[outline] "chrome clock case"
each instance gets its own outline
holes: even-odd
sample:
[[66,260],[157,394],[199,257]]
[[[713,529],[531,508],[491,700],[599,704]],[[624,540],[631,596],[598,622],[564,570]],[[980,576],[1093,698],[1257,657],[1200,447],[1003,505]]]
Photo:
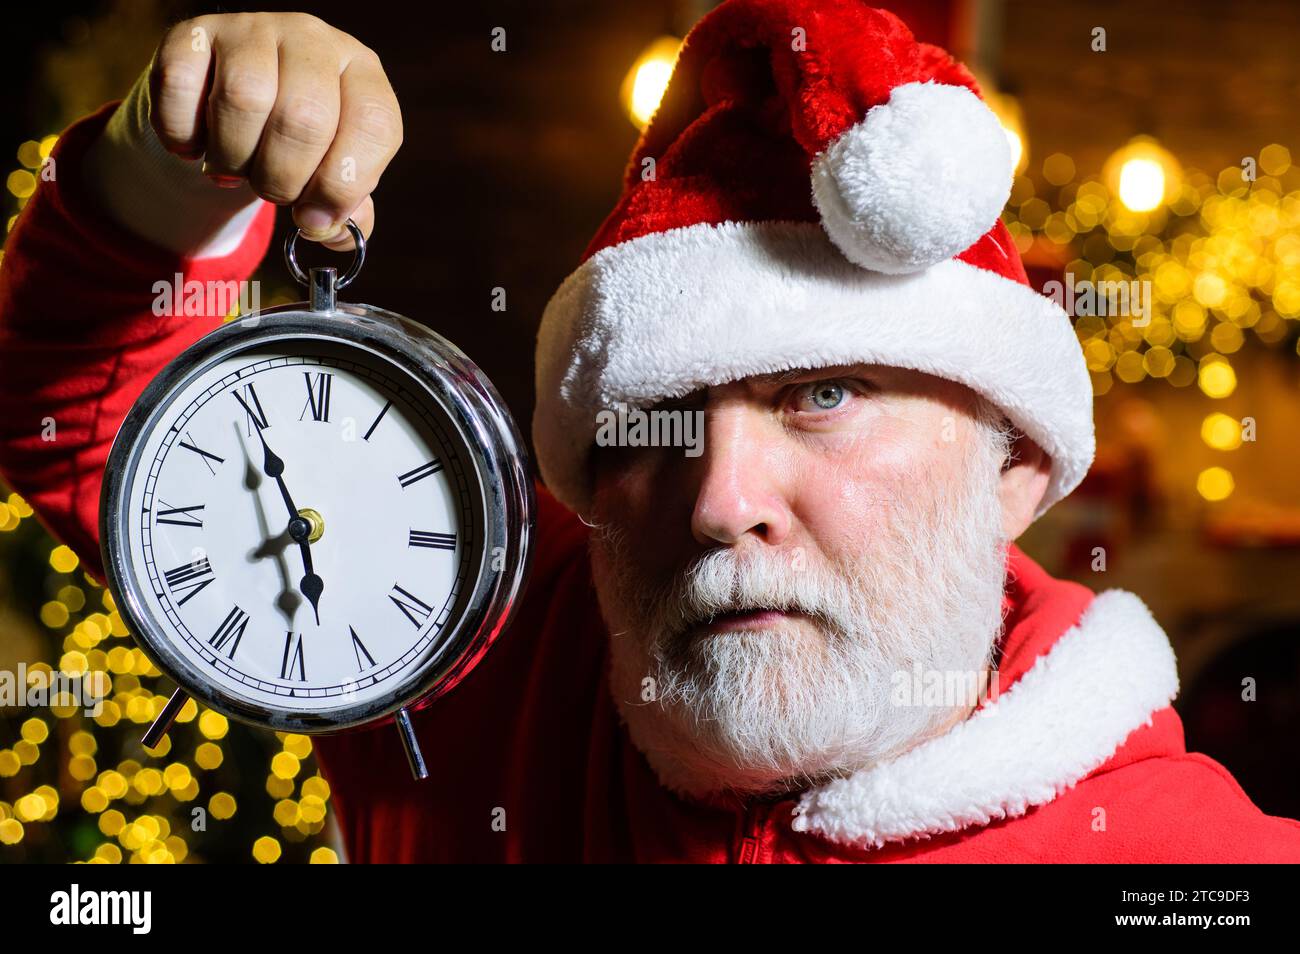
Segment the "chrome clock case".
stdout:
[[[450,690],[467,675],[511,621],[531,569],[535,520],[535,499],[526,444],[494,385],[461,350],[442,336],[398,314],[369,305],[338,302],[336,292],[352,281],[364,260],[365,243],[359,229],[349,222],[359,253],[342,280],[332,268],[314,268],[304,275],[294,256],[295,232],[286,244],[285,257],[291,271],[310,288],[310,301],[267,309],[224,324],[175,357],[146,388],[122,424],[107,462],[100,502],[100,538],[106,577],[120,614],[153,663],[180,686],[144,737],[147,747],[158,744],[189,695],[234,719],[264,728],[306,733],[335,731],[394,716],[416,777],[428,776],[408,715]],[[140,575],[132,565],[128,533],[129,504],[134,480],[146,478],[139,465],[146,438],[161,422],[167,398],[218,358],[268,344],[296,341],[342,344],[387,361],[401,371],[443,427],[460,459],[469,463],[474,547],[466,580],[428,662],[377,700],[308,713],[279,711],[233,694],[213,681],[178,651],[147,609]]]

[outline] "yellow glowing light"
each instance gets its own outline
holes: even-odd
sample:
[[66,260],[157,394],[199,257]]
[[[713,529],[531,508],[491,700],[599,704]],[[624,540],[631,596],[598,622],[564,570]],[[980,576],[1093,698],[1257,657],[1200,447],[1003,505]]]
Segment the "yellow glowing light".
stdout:
[[54,548],[51,552],[49,561],[52,568],[61,573],[70,573],[78,567],[79,560],[75,553],[68,547],[63,544]]
[[182,763],[173,763],[164,770],[163,776],[166,786],[172,790],[183,790],[189,785],[192,776],[189,768]]
[[57,600],[66,605],[71,611],[76,612],[82,610],[85,605],[85,595],[83,590],[79,587],[75,585],[69,585],[61,588],[56,595]]
[[109,843],[105,843],[98,846],[95,853],[95,857],[101,859],[106,863],[115,864],[120,864],[122,860],[122,854],[120,848],[116,845]]
[[1217,307],[1221,305],[1227,296],[1227,285],[1223,278],[1216,274],[1207,272],[1196,277],[1193,287],[1193,294],[1198,302],[1207,307]]
[[15,819],[11,818],[0,821],[0,843],[8,845],[13,845],[19,843],[22,839],[24,835],[24,829],[22,823]]
[[1043,163],[1043,176],[1051,185],[1062,186],[1070,182],[1074,177],[1076,170],[1075,164],[1069,156],[1062,153],[1054,153],[1046,158]]
[[997,92],[987,77],[978,77],[986,104],[996,116],[1004,130],[1010,148],[1014,173],[1018,175],[1026,170],[1029,158],[1023,113],[1019,103],[1014,96]]
[[166,841],[166,845],[172,856],[175,862],[183,862],[188,853],[188,847],[182,839],[176,836],[170,836]]
[[311,740],[307,736],[298,734],[287,734],[283,740],[284,750],[290,753],[300,759],[305,759],[310,755],[312,748]]
[[223,715],[211,710],[207,710],[199,718],[199,730],[206,738],[214,740],[222,738],[228,733],[228,721]]
[[1223,398],[1228,396],[1235,390],[1237,382],[1234,370],[1226,361],[1205,362],[1200,368],[1198,375],[1198,384],[1202,391],[1211,398]]
[[300,760],[292,754],[287,752],[282,752],[274,756],[271,762],[272,773],[279,779],[290,779],[296,776],[300,768]]
[[212,796],[209,802],[209,810],[213,817],[222,820],[231,818],[237,810],[237,803],[233,796],[224,792],[218,792]]
[[8,749],[0,750],[0,777],[11,777],[17,774],[22,768],[22,762],[16,753]]
[[1232,474],[1223,467],[1213,466],[1202,471],[1197,477],[1197,490],[1204,499],[1214,502],[1223,500],[1232,494],[1235,486]]
[[1202,423],[1201,434],[1203,441],[1213,449],[1224,451],[1233,450],[1241,446],[1241,427],[1239,422],[1226,414],[1219,412],[1215,412],[1208,415]]
[[37,794],[33,793],[22,797],[16,801],[14,806],[15,812],[20,820],[27,822],[40,820],[45,814],[47,810],[46,800]]
[[278,840],[269,836],[263,836],[255,841],[252,852],[255,859],[260,863],[266,864],[276,862],[281,856],[281,846]]
[[88,667],[87,657],[81,651],[71,651],[64,654],[59,663],[59,667],[62,672],[72,676],[84,674]]
[[1117,150],[1106,162],[1103,173],[1113,193],[1117,194],[1125,207],[1132,212],[1150,212],[1181,193],[1182,183],[1181,167],[1171,153],[1150,137],[1138,136]]
[[213,743],[207,742],[200,745],[195,752],[195,762],[198,767],[207,770],[215,769],[221,765],[224,757],[221,748]]
[[273,817],[277,823],[283,827],[295,826],[301,817],[299,805],[291,799],[285,799],[276,803],[273,812]]
[[1160,205],[1165,189],[1165,180],[1164,171],[1158,163],[1149,159],[1135,158],[1127,161],[1121,167],[1118,192],[1121,200],[1130,210],[1140,212],[1153,210]]
[[39,718],[31,718],[24,722],[21,728],[21,737],[34,744],[41,744],[48,738],[49,730],[48,724]]
[[339,859],[337,853],[331,849],[326,847],[321,847],[314,850],[311,854],[309,861],[310,864],[339,864]]
[[312,823],[317,823],[324,819],[326,811],[324,802],[318,797],[310,795],[304,795],[301,801],[300,809],[303,820]]
[[330,789],[327,781],[322,777],[318,775],[303,780],[301,789],[303,796],[313,796],[320,799],[323,802],[328,800],[330,796]]
[[125,777],[117,771],[109,770],[100,775],[97,784],[105,793],[111,799],[121,798],[126,793],[127,785]]
[[132,785],[136,790],[145,795],[150,796],[160,793],[165,787],[162,774],[157,769],[149,768],[138,772],[132,780]]
[[639,128],[645,128],[657,109],[667,88],[681,45],[681,40],[671,36],[662,36],[651,43],[640,55],[629,71],[622,84],[621,97],[624,107],[632,121]]
[[1269,176],[1279,176],[1285,173],[1292,165],[1291,153],[1284,145],[1272,144],[1263,148],[1260,153],[1259,160],[1260,168]]
[[1016,130],[1004,127],[1004,132],[1007,138],[1012,158],[1012,168],[1020,172],[1027,163],[1023,140],[1020,133]]
[[30,197],[34,193],[37,179],[30,172],[24,169],[11,172],[7,178],[6,183],[8,191],[16,197],[21,199]]

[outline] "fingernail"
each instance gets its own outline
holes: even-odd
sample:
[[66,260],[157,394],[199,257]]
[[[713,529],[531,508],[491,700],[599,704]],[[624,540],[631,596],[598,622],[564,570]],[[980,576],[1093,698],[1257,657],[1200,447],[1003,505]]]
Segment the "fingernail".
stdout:
[[309,239],[316,239],[327,238],[335,231],[333,214],[326,208],[313,205],[306,205],[299,208],[296,213],[295,218],[298,225]]
[[201,170],[202,174],[209,178],[215,185],[222,188],[231,189],[240,187],[244,181],[242,177],[230,175],[213,171],[205,159],[201,165]]

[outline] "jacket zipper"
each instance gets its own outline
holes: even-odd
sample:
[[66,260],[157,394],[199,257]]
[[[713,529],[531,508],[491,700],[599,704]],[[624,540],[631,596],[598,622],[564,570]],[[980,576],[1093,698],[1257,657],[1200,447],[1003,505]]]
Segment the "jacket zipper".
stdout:
[[757,862],[761,838],[770,806],[760,802],[754,801],[747,806],[744,823],[744,828],[737,859],[738,864],[752,864]]

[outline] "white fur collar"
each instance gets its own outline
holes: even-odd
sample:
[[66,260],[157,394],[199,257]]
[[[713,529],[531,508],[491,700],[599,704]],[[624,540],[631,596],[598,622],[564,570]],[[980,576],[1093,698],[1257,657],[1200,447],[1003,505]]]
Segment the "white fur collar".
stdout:
[[1167,706],[1179,691],[1175,657],[1166,635],[1137,595],[1112,589],[1096,596],[1078,623],[1008,689],[965,722],[893,760],[806,792],[795,809],[794,830],[818,834],[836,843],[868,848],[913,837],[944,833],[1025,814],[1031,807],[1046,804],[1104,763],[1136,728],[1151,724],[1153,713]]

